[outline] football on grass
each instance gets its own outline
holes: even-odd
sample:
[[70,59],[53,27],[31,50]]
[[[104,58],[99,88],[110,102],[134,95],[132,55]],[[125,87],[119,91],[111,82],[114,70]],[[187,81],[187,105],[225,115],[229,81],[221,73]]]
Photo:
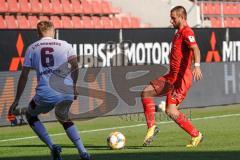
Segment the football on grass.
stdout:
[[109,135],[107,139],[107,143],[111,150],[112,149],[120,149],[124,148],[126,142],[126,138],[125,137],[122,133],[116,131],[114,132],[113,132]]

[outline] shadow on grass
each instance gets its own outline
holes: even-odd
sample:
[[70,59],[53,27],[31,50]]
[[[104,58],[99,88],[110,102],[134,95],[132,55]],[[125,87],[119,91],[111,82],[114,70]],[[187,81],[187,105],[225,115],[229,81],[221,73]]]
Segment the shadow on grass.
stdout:
[[[240,157],[240,152],[238,151],[234,151],[214,152],[208,152],[204,151],[198,152],[193,151],[191,152],[148,152],[140,153],[142,152],[132,153],[116,153],[96,154],[92,154],[93,158],[96,160],[234,160],[239,159],[236,157]],[[25,157],[1,157],[0,159],[3,160],[47,160],[51,158],[47,156],[27,156]],[[63,160],[77,160],[77,156],[75,155],[63,155]]]

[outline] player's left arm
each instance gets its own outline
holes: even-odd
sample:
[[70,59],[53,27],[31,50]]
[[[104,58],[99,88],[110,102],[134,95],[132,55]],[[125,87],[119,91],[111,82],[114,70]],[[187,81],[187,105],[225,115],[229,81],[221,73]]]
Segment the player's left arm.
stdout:
[[21,96],[23,92],[27,82],[29,73],[31,68],[29,67],[25,67],[25,65],[22,69],[22,70],[18,83],[17,87],[17,91],[14,102],[12,104],[9,110],[9,113],[13,113],[13,112],[16,108],[17,107]]
[[200,66],[200,52],[199,48],[197,44],[193,45],[191,45],[190,48],[193,52],[194,60],[194,66],[192,72],[193,76],[196,81],[201,80],[203,76],[202,75],[201,69]]
[[9,113],[13,113],[14,109],[15,110],[18,105],[18,103],[23,92],[27,82],[29,73],[31,69],[32,67],[33,69],[32,56],[32,52],[31,47],[28,47],[25,54],[24,62],[20,77],[18,83],[17,87],[17,91],[14,102],[12,104],[10,108],[9,109]]
[[192,49],[194,61],[194,66],[192,71],[193,77],[196,81],[201,80],[203,76],[202,75],[201,69],[200,66],[201,57],[199,48],[195,39],[195,36],[193,31],[191,30],[186,30],[183,34],[184,40],[187,45],[188,46],[191,51]]

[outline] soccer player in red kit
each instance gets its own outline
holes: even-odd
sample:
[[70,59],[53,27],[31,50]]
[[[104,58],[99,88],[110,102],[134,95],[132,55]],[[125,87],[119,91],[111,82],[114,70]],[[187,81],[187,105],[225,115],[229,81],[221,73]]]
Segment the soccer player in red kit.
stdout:
[[170,64],[170,70],[168,74],[164,76],[151,81],[144,89],[141,96],[148,129],[147,133],[144,140],[144,146],[150,145],[153,140],[154,136],[159,132],[159,128],[155,124],[155,105],[153,97],[166,95],[166,114],[191,136],[191,142],[186,147],[196,147],[203,139],[202,134],[196,129],[182,112],[178,110],[180,104],[186,96],[188,91],[191,87],[193,78],[197,81],[202,79],[202,75],[200,67],[200,51],[196,42],[195,39],[194,33],[187,23],[187,14],[185,8],[181,6],[176,6],[170,12],[171,22],[174,28],[178,29],[173,38],[172,43],[171,53],[169,54]]

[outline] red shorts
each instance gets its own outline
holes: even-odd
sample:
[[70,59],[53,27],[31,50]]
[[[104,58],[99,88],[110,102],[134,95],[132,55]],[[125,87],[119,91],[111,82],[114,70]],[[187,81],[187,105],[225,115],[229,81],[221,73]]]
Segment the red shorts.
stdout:
[[190,71],[188,71],[182,76],[179,75],[175,76],[172,74],[168,74],[164,76],[151,81],[150,84],[152,85],[159,96],[163,96],[165,95],[167,96],[166,101],[167,105],[170,104],[174,104],[178,105],[179,104],[183,101],[186,96],[188,91],[190,88],[192,84],[192,72]]

